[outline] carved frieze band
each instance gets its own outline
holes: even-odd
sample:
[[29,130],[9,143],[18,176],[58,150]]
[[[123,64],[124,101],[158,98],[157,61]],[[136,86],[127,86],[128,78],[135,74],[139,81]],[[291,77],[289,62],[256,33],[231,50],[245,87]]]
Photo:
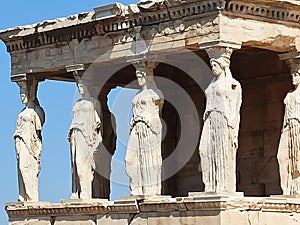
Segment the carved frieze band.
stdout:
[[90,38],[97,35],[101,35],[107,33],[112,33],[121,31],[128,32],[132,28],[140,26],[155,25],[162,23],[179,20],[182,20],[189,17],[200,16],[200,18],[212,15],[209,13],[223,11],[233,13],[240,17],[247,15],[255,16],[259,20],[266,18],[270,19],[275,22],[289,22],[293,23],[297,26],[299,26],[300,16],[300,10],[298,6],[290,7],[285,7],[273,3],[261,1],[254,4],[243,1],[208,0],[206,1],[197,1],[190,3],[183,3],[183,4],[153,12],[146,12],[138,14],[133,14],[126,17],[119,16],[115,18],[109,18],[105,20],[98,21],[94,20],[75,26],[57,29],[30,35],[11,41],[7,46],[8,52],[39,47],[45,45],[55,44],[68,42],[74,39],[80,41],[86,38]]
[[226,210],[231,210],[235,208],[238,210],[242,209],[247,210],[269,212],[293,212],[300,213],[300,202],[296,202],[294,201],[290,202],[286,199],[267,199],[263,198],[254,200],[248,199],[225,200],[211,201],[199,201],[187,198],[180,201],[160,202],[152,203],[132,201],[133,202],[107,202],[106,204],[98,203],[59,204],[38,204],[34,205],[10,204],[6,206],[6,211],[10,218],[29,216],[49,216],[72,215],[91,215],[104,214],[125,213],[129,213],[171,211],[202,211],[217,210],[221,211]]
[[226,11],[235,13],[239,13],[266,18],[283,21],[293,22],[295,23],[299,23],[300,19],[300,13],[299,9],[297,10],[281,6],[274,6],[274,4],[253,3],[249,2],[241,1],[236,0],[238,1],[230,1],[226,6]]

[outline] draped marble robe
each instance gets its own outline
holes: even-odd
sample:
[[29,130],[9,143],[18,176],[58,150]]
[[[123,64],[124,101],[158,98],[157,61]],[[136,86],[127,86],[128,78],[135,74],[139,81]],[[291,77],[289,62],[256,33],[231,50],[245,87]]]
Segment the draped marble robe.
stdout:
[[221,68],[225,63],[220,60],[215,60],[219,65],[219,69],[225,70],[224,72],[223,78],[218,79],[214,78],[214,79],[205,91],[206,99],[206,107],[204,115],[204,123],[200,141],[199,150],[201,161],[201,167],[203,179],[205,186],[205,192],[224,193],[232,193],[236,191],[236,154],[238,146],[238,136],[240,117],[239,113],[242,100],[242,91],[240,83],[232,77],[229,67]]
[[284,99],[285,111],[283,126],[280,139],[277,158],[278,158],[279,164],[281,182],[281,186],[284,195],[300,195],[300,90],[296,90],[288,93]]
[[69,131],[69,138],[71,145],[72,171],[72,194],[71,198],[75,198],[88,199],[92,198],[92,185],[93,177],[95,166],[94,155],[102,140],[100,129],[101,120],[99,114],[100,109],[100,104],[97,99],[91,97],[86,98],[82,98],[76,102],[73,108],[73,117],[71,125]]
[[160,117],[160,113],[163,103],[163,95],[156,87],[142,90],[132,99],[133,117],[130,125],[131,129],[125,160],[126,164],[126,172],[130,179],[130,191],[131,195],[161,195],[161,170],[162,166],[161,147],[162,126]]
[[18,163],[19,196],[18,199],[20,201],[39,201],[38,192],[38,176],[40,172],[40,159],[42,148],[41,132],[45,117],[43,109],[39,106],[31,102],[32,106],[26,106],[18,116],[17,119],[16,129],[14,135],[16,151]]

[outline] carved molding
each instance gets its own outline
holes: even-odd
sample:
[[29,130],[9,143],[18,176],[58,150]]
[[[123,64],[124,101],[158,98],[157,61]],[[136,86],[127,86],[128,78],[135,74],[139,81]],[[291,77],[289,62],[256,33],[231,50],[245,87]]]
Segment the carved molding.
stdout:
[[[126,16],[108,18],[101,20],[93,19],[90,14],[84,15],[82,20],[79,14],[73,18],[68,17],[64,21],[62,20],[39,23],[34,25],[30,28],[26,27],[20,27],[4,31],[0,35],[1,39],[6,42],[8,52],[35,48],[47,45],[57,45],[69,42],[73,40],[80,42],[84,39],[99,35],[112,34],[122,31],[129,34],[131,29],[141,26],[159,25],[167,22],[171,22],[169,29],[177,26],[175,21],[181,21],[178,27],[178,32],[183,32],[186,28],[186,21],[193,17],[196,20],[200,20],[205,17],[209,17],[213,14],[216,15],[219,13],[229,13],[234,16],[241,18],[246,18],[250,15],[255,17],[255,20],[262,21],[266,19],[274,23],[289,23],[299,27],[300,15],[300,5],[284,4],[284,5],[279,2],[265,1],[267,0],[253,1],[248,2],[240,0],[227,1],[223,0],[207,0],[205,1],[198,1],[182,3],[168,8],[161,9],[157,11],[149,12],[140,12],[138,15],[133,13]],[[64,23],[68,24],[69,20],[72,26],[68,25],[64,26]],[[32,29],[39,32],[31,31]],[[78,24],[74,23],[78,20]]]
[[257,198],[253,197],[237,198],[216,198],[211,200],[198,198],[184,197],[182,198],[173,198],[162,201],[156,201],[130,200],[108,201],[101,202],[94,201],[90,202],[64,203],[53,204],[49,203],[7,203],[5,209],[10,218],[19,218],[31,216],[32,217],[44,216],[85,215],[97,215],[121,213],[125,214],[130,213],[156,212],[177,211],[207,211],[211,210],[215,211],[234,210],[234,209],[238,210],[270,212],[283,212],[287,213],[292,212],[300,213],[300,201],[296,198],[289,198],[279,197],[275,199],[273,198]]
[[158,58],[159,57],[153,54],[141,54],[139,55],[135,55],[127,57],[127,62],[132,63],[136,69],[141,68],[148,68],[152,70],[153,70],[157,67],[159,63]]
[[233,0],[226,4],[226,11],[229,12],[249,15],[264,18],[285,22],[290,22],[299,24],[300,19],[300,15],[299,6],[294,5],[296,6],[292,7],[292,6],[287,7],[286,5],[280,4],[276,4],[275,2],[261,1],[247,1]]
[[18,204],[14,206],[12,205],[6,206],[6,211],[9,217],[12,218],[16,217],[33,216],[43,216],[70,215],[68,214],[75,215],[89,215],[100,214],[103,212],[107,212],[108,210],[106,205],[94,203],[95,204],[66,204],[68,205],[60,204],[51,204],[41,205],[37,204],[33,205],[18,205]]

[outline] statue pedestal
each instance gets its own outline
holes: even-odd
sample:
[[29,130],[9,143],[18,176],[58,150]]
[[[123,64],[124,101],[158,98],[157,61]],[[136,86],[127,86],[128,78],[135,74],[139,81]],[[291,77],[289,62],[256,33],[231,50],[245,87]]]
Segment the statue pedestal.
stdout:
[[12,203],[6,204],[6,211],[9,217],[9,225],[23,225],[27,224],[44,225],[54,224],[57,225],[75,225],[79,224],[84,225],[109,225],[146,224],[164,224],[168,225],[179,224],[195,224],[218,225],[251,225],[249,224],[262,225],[268,224],[277,225],[299,225],[300,217],[300,198],[272,197],[244,197],[212,195],[206,195],[206,196],[167,198],[159,200],[151,199],[125,199],[114,201],[100,200],[98,199],[89,201],[75,202],[48,203],[28,204]]

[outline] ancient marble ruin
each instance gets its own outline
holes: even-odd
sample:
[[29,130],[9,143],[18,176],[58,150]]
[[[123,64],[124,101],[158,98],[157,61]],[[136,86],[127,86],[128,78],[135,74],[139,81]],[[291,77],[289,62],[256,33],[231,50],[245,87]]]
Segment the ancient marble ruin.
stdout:
[[[78,185],[82,181],[78,171],[73,191],[76,198],[83,198],[56,203],[37,203],[37,186],[20,188],[20,202],[7,203],[6,208],[10,224],[52,224],[57,225],[82,224],[197,224],[244,225],[257,224],[296,225],[300,222],[299,177],[299,126],[298,91],[300,56],[300,3],[295,0],[227,0],[141,0],[135,4],[125,5],[117,3],[96,7],[89,12],[30,25],[17,27],[0,32],[0,38],[6,45],[11,58],[11,80],[27,90],[49,80],[77,83],[79,78],[90,82],[87,89],[102,109],[95,118],[87,117],[83,127],[93,123],[91,132],[71,129],[71,145],[74,150],[87,148],[85,174],[86,183]],[[131,180],[131,195],[114,201],[109,200],[110,186],[111,160],[116,149],[115,119],[111,119],[107,101],[107,94],[116,87],[131,88],[140,90],[133,100],[133,115],[130,138],[127,148],[126,170]],[[31,111],[33,116],[25,117],[37,124],[27,135],[33,138],[36,147],[33,155],[27,154],[32,162],[31,175],[21,169],[19,160],[20,179],[38,174],[40,138],[40,132],[44,120],[43,111],[30,91],[28,100],[32,98],[30,105],[23,101],[27,108],[20,114]],[[22,138],[22,130],[17,125],[16,140],[16,149],[26,153],[33,152]],[[89,145],[84,139],[84,134],[91,134]],[[80,114],[81,107],[74,105],[74,111]],[[98,112],[94,104],[89,103],[90,109]],[[97,153],[93,161],[90,157],[92,152]],[[93,148],[102,143],[102,150]],[[103,157],[106,164],[97,164]],[[149,196],[161,196],[156,199]]]
[[29,81],[21,80],[17,82],[20,87],[20,94],[21,100],[25,107],[20,113],[17,118],[16,129],[14,135],[18,166],[18,171],[19,193],[18,201],[28,201],[37,202],[39,201],[38,184],[38,178],[40,171],[40,160],[42,149],[42,139],[41,132],[45,119],[45,115],[43,110],[40,106],[36,97],[37,87],[37,81],[33,79]]
[[236,190],[236,157],[238,145],[238,136],[240,117],[240,109],[242,101],[242,92],[240,83],[235,79],[233,78],[229,67],[230,65],[230,57],[232,53],[232,49],[220,47],[222,48],[209,49],[207,50],[210,57],[210,62],[214,76],[214,78],[205,91],[206,101],[206,107],[203,118],[204,122],[199,148],[203,181],[205,185],[205,192],[226,193],[234,193]]
[[297,59],[292,59],[288,61],[291,68],[292,82],[294,89],[289,92],[284,99],[285,111],[283,123],[277,157],[278,157],[280,173],[281,185],[282,190],[284,195],[300,195],[300,129],[300,93],[299,89],[300,81],[300,64],[299,66],[300,58]]
[[72,194],[71,198],[92,199],[92,189],[93,175],[95,167],[95,162],[94,155],[102,141],[102,136],[100,130],[101,125],[100,112],[100,105],[99,101],[91,96],[88,89],[88,85],[84,83],[84,80],[80,79],[77,82],[78,92],[82,97],[75,104],[73,108],[73,119],[70,126],[68,138],[71,144],[72,168]]
[[136,75],[138,83],[141,87],[141,89],[132,100],[133,114],[130,124],[130,133],[125,160],[127,173],[130,178],[130,193],[134,196],[153,196],[161,194],[161,178],[162,160],[161,153],[162,131],[162,126],[160,117],[164,99],[162,92],[157,87],[153,79],[153,65],[150,64],[141,66],[142,65],[137,64]]

